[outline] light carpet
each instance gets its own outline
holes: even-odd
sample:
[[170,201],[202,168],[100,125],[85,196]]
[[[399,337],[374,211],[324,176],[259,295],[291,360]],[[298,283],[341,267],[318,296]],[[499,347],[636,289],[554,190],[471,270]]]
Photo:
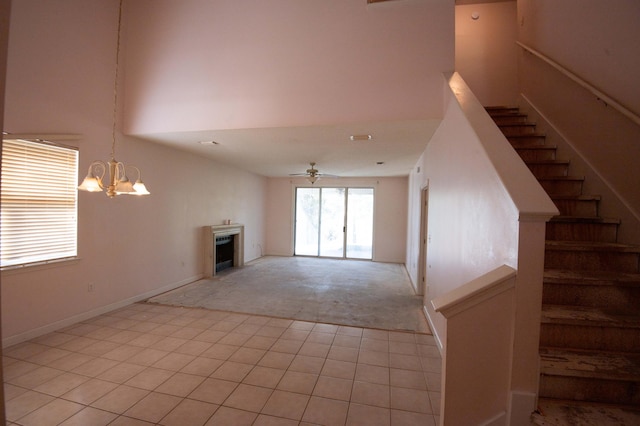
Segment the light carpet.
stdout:
[[415,295],[404,265],[365,261],[326,259],[302,257],[277,257],[267,256],[248,263],[244,267],[225,270],[212,279],[204,279],[152,298],[146,302],[176,306],[201,307],[210,309],[361,327],[430,333],[422,308],[422,297]]

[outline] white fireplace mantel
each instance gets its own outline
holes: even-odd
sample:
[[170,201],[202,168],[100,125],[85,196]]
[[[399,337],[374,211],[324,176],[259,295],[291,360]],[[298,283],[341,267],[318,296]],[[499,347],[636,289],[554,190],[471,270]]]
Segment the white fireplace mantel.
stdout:
[[215,267],[216,251],[216,245],[215,243],[216,237],[227,236],[233,236],[234,254],[233,264],[236,268],[244,265],[244,225],[240,224],[229,224],[227,225],[213,225],[204,227],[204,247],[205,251],[204,266],[204,274],[205,278],[210,278],[216,275]]

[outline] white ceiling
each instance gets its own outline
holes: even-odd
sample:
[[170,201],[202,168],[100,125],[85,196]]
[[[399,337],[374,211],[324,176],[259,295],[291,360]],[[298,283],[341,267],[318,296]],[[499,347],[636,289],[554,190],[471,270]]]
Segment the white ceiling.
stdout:
[[[439,124],[442,116],[443,73],[454,69],[454,3],[437,0],[404,0],[367,5],[365,0],[277,0],[271,3],[258,2],[248,9],[235,0],[197,1],[138,0],[126,3],[125,134],[185,150],[264,176],[277,177],[304,172],[313,161],[320,172],[346,177],[405,176],[410,173]],[[350,141],[350,135],[372,135],[371,141]],[[199,141],[215,141],[218,145],[201,145]]]
[[[409,174],[441,120],[411,120],[413,121],[378,122],[324,126],[289,127],[199,131],[136,135],[142,138],[192,152],[263,176],[278,177],[304,172],[312,161],[316,163],[316,168],[324,173],[347,177],[380,176],[404,176]],[[350,135],[371,135],[371,140],[351,142]],[[218,144],[200,144],[214,140]]]

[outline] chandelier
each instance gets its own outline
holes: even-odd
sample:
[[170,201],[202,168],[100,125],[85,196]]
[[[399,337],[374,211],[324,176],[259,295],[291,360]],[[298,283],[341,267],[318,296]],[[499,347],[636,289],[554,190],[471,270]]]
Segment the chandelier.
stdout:
[[[78,187],[79,190],[91,192],[101,192],[106,189],[107,196],[111,198],[121,194],[134,195],[146,195],[151,194],[146,188],[140,177],[140,171],[137,167],[123,164],[115,159],[116,132],[117,102],[118,76],[122,9],[123,0],[120,0],[118,21],[116,55],[113,120],[112,137],[111,160],[106,162],[99,160],[93,161],[89,166],[87,175]],[[127,168],[137,171],[137,179],[133,184],[126,175]],[[108,170],[108,183],[103,181]]]

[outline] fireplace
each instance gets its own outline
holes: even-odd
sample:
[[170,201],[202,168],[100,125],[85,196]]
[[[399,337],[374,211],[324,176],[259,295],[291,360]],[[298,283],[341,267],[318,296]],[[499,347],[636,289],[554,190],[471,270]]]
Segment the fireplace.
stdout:
[[216,225],[204,227],[205,255],[205,266],[204,277],[214,277],[218,272],[231,267],[239,267],[244,265],[244,226],[239,224],[229,224],[227,225]]

